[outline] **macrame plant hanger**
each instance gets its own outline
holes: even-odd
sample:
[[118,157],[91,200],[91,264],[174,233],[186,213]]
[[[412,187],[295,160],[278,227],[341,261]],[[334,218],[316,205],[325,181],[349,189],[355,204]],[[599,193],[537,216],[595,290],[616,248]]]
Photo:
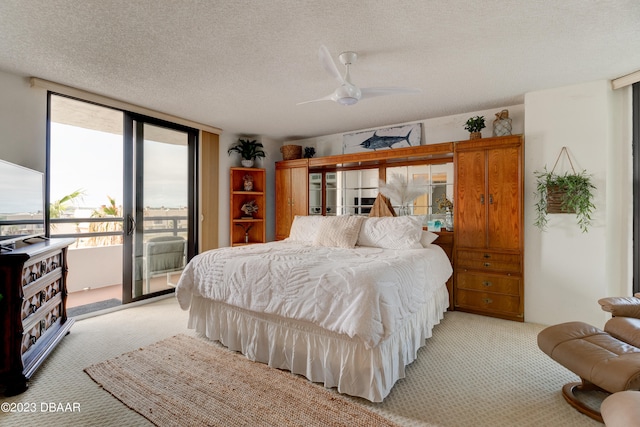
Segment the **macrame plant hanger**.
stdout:
[[[568,210],[562,207],[565,191],[563,188],[556,186],[549,186],[547,189],[547,213],[575,213],[575,210]],[[557,158],[551,171],[551,174],[553,174],[557,166],[560,159],[564,153],[567,158],[573,174],[575,174],[575,170],[566,146],[563,146]]]

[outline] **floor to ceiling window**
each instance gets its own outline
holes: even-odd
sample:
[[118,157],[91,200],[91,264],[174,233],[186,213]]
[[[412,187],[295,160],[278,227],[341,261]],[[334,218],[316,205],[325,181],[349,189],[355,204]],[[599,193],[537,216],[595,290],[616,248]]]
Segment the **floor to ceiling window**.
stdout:
[[68,306],[73,313],[74,307],[91,306],[102,308],[172,291],[182,268],[195,251],[195,179],[195,147],[197,134],[194,129],[50,93],[49,112],[48,177],[49,232],[52,237],[75,237],[77,242],[69,249]]

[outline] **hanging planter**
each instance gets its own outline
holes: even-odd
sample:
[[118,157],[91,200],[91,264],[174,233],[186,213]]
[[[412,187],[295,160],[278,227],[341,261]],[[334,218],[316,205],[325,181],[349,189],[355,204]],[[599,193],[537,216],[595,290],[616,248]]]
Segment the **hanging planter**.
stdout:
[[[547,214],[575,214],[577,222],[582,232],[587,232],[591,222],[591,216],[595,207],[593,203],[593,192],[596,188],[591,181],[591,176],[584,171],[576,173],[566,148],[563,147],[553,168],[550,172],[545,168],[541,171],[535,171],[536,183],[536,190],[535,195],[537,199],[536,207],[536,220],[533,225],[544,231],[548,222]],[[561,174],[553,173],[563,152],[567,156],[572,171]]]

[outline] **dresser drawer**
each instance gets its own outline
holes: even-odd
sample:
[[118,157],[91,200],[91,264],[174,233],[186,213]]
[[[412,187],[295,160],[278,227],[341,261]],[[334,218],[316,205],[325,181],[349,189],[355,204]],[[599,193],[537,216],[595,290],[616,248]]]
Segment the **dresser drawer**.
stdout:
[[516,316],[520,314],[520,297],[516,296],[508,295],[457,289],[455,295],[456,307],[479,310],[494,313],[502,313]]
[[42,257],[29,260],[29,262],[25,264],[22,273],[22,286],[26,286],[42,278],[46,275],[55,271],[56,270],[61,268],[62,262],[62,251],[58,251]]
[[35,314],[39,308],[61,292],[62,286],[62,276],[61,272],[54,272],[41,278],[42,282],[37,281],[24,288],[24,300],[22,305],[21,316],[23,322],[31,315]]
[[488,251],[475,251],[459,250],[456,254],[456,264],[458,268],[465,268],[475,270],[494,270],[507,272],[518,273],[522,271],[521,264],[521,258],[520,254],[503,253],[499,253]]
[[53,325],[61,321],[62,312],[62,299],[60,293],[46,303],[25,321],[21,345],[21,354],[24,354],[40,340]]
[[508,276],[461,272],[456,274],[456,288],[461,289],[495,293],[504,294],[515,296],[520,296],[520,291],[521,279],[517,277]]

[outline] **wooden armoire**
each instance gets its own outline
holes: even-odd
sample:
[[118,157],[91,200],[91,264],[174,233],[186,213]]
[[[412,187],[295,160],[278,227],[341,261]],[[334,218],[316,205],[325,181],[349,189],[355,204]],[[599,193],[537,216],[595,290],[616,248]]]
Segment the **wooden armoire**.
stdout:
[[454,305],[456,310],[465,311],[519,321],[524,321],[523,244],[523,141],[521,135],[491,138],[456,143],[454,151],[455,184],[454,219],[455,241],[454,272],[455,276]]

